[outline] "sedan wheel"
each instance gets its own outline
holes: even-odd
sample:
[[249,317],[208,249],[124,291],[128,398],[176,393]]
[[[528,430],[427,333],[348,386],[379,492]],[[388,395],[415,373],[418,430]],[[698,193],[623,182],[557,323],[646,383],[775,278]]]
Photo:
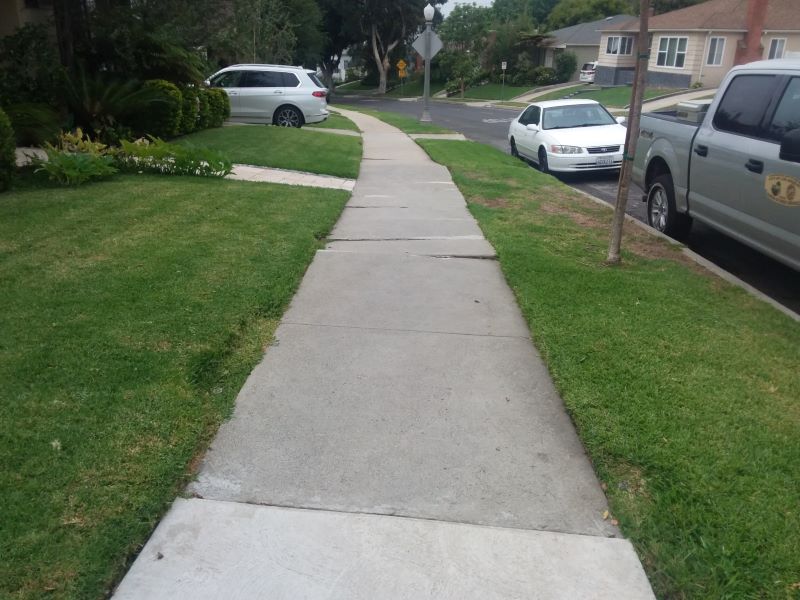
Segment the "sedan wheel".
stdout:
[[299,128],[302,124],[302,117],[297,109],[290,107],[282,107],[275,116],[275,124],[282,127],[290,127]]
[[514,138],[511,138],[510,143],[510,152],[512,157],[519,158],[519,154]]
[[546,174],[549,173],[549,169],[546,151],[544,148],[540,148],[538,155],[538,165],[541,172]]

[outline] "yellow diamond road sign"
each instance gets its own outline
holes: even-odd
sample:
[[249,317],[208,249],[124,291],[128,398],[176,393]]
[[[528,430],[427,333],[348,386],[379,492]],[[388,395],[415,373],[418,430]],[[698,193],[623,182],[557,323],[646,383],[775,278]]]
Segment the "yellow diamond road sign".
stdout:
[[403,69],[404,71],[407,66],[407,63],[402,59],[400,59],[396,64],[397,68],[402,71]]

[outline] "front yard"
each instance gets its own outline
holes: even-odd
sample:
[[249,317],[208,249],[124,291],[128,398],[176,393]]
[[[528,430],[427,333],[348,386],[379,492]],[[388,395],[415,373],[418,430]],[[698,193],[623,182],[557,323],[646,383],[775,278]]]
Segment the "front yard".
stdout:
[[[107,595],[157,521],[191,475],[194,462],[231,409],[236,394],[263,351],[311,259],[342,210],[349,194],[336,191],[200,178],[119,175],[111,181],[67,189],[23,183],[0,197],[0,412],[3,425],[0,441],[0,485],[3,500],[0,536],[0,598],[97,598]],[[280,130],[267,128],[230,129],[234,135]],[[324,142],[334,135],[288,131]],[[208,133],[230,135],[228,129]]]
[[492,148],[473,142],[419,141],[434,160],[448,167],[489,241],[495,246],[504,272],[529,323],[534,341],[548,366],[609,497],[613,516],[637,549],[658,598],[800,598],[800,403],[800,325],[759,300],[711,275],[684,258],[677,248],[632,226],[627,227],[622,267],[604,266],[612,211],[594,204],[561,183]]

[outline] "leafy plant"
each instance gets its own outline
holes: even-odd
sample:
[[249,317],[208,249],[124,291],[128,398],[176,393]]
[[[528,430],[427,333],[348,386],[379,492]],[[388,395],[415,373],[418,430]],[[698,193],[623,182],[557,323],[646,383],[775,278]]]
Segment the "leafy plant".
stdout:
[[38,103],[23,103],[6,106],[5,111],[10,120],[15,134],[17,146],[40,146],[46,142],[53,140],[59,134],[62,119],[57,111],[49,105]]
[[204,129],[208,128],[211,121],[210,92],[209,88],[198,88],[198,116],[197,129]]
[[67,77],[64,92],[67,105],[73,116],[75,125],[81,127],[95,138],[113,142],[119,137],[120,127],[131,123],[135,116],[159,105],[164,102],[163,94],[157,89],[142,86],[135,80],[121,80],[105,74],[88,74],[80,67]]
[[4,111],[0,108],[0,193],[10,188],[15,172],[16,164],[14,132],[11,126],[10,121]]
[[230,116],[230,101],[228,95],[224,90],[217,88],[212,88],[208,90],[209,114],[209,127],[219,127],[223,125],[224,120]]
[[187,134],[193,132],[198,127],[200,103],[199,104],[198,89],[190,86],[186,86],[181,89],[182,99],[183,99],[180,129],[181,134]]
[[132,141],[122,141],[121,148],[114,151],[114,157],[117,165],[123,172],[150,173],[172,175],[190,175],[214,177],[223,177],[232,172],[232,161],[220,153],[209,149],[187,145],[170,144],[158,138],[151,137]]
[[554,69],[549,67],[540,66],[535,68],[533,71],[534,83],[540,86],[551,85],[557,82],[556,73]]
[[92,141],[88,135],[85,135],[81,128],[77,128],[74,132],[67,132],[63,133],[59,136],[57,145],[48,147],[65,152],[90,154],[96,156],[102,156],[108,154],[108,146],[98,141]]
[[158,137],[174,137],[181,132],[183,98],[179,89],[173,84],[165,80],[150,80],[144,83],[143,89],[147,90],[161,98],[161,102],[148,106],[146,110],[137,115],[135,126],[138,133],[152,135]]
[[27,103],[55,103],[60,99],[63,85],[64,73],[60,66],[53,42],[45,25],[26,25],[17,29],[13,34],[0,38],[0,105],[6,106]]
[[63,151],[50,145],[45,150],[47,155],[46,159],[35,157],[31,159],[36,173],[45,172],[50,180],[61,185],[74,186],[93,180],[108,178],[118,171],[114,166],[112,157],[104,155]]
[[555,58],[555,75],[557,82],[561,83],[569,81],[577,69],[577,57],[575,53],[571,52],[561,52]]

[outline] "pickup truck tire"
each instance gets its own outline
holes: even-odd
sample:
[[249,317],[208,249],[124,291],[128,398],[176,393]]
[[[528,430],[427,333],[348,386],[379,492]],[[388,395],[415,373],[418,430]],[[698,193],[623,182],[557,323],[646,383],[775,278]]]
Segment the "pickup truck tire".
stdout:
[[549,168],[547,158],[547,154],[544,148],[540,148],[538,154],[538,163],[539,169],[542,173],[549,174]]
[[648,189],[647,204],[647,216],[648,224],[658,231],[675,239],[684,239],[689,233],[693,220],[687,215],[679,213],[676,208],[673,182],[671,176],[667,174],[662,174],[655,178]]

